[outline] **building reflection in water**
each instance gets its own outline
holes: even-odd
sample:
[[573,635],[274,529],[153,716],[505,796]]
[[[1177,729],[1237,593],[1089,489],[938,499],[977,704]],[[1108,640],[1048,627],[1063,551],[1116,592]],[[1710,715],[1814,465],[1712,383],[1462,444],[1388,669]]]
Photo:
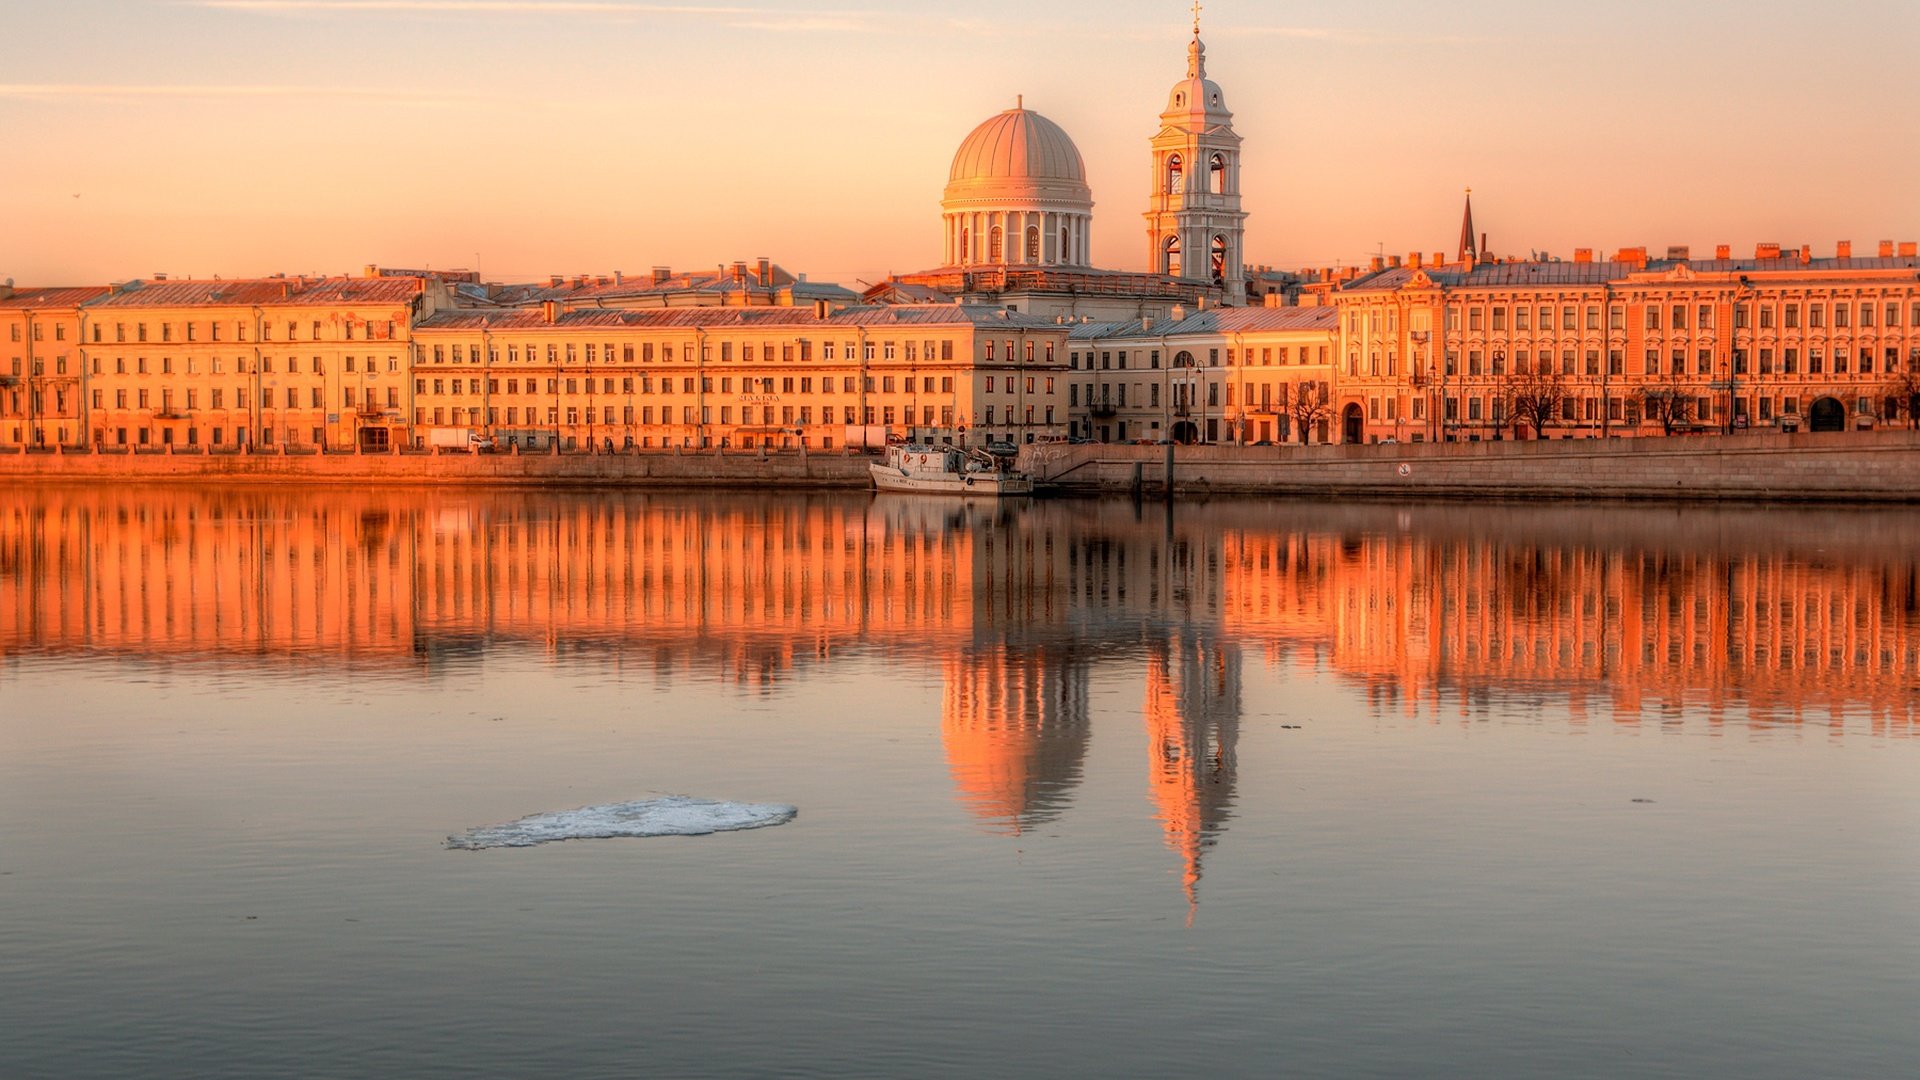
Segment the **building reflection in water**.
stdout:
[[1038,503],[1018,509],[903,498],[248,489],[44,488],[0,495],[0,658],[28,651],[107,653],[178,663],[298,666],[311,661],[434,676],[496,648],[534,650],[569,664],[640,665],[660,684],[693,677],[774,695],[800,672],[854,650],[942,673],[942,741],[959,801],[986,827],[1016,835],[1067,812],[1094,737],[1088,690],[1093,676],[1140,680],[1149,753],[1148,795],[1193,896],[1204,853],[1231,819],[1243,654],[1286,677],[1303,670],[1349,682],[1378,716],[1483,718],[1504,702],[1577,732],[1594,723],[1785,727],[1911,735],[1920,676],[1920,583],[1910,541],[1920,514],[1898,511],[1294,506],[1247,502],[1144,511],[1119,503]]

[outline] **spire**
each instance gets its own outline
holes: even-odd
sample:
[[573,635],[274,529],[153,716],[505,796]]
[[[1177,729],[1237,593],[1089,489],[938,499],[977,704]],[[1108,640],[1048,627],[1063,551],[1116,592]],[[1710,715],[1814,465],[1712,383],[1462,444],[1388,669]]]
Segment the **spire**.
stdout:
[[1467,188],[1465,209],[1457,256],[1458,261],[1465,263],[1471,258],[1477,259],[1478,254],[1471,202],[1471,189]]
[[1197,0],[1193,7],[1194,16],[1193,29],[1193,39],[1189,47],[1189,70],[1188,77],[1202,79],[1206,78],[1205,67],[1205,48],[1200,38],[1200,15],[1203,5]]

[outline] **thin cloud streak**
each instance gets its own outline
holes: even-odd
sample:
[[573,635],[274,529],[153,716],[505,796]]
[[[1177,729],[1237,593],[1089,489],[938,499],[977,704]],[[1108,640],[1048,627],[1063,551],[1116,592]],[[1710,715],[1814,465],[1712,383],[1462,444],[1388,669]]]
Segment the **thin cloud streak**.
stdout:
[[677,15],[721,18],[758,17],[777,19],[799,16],[822,17],[848,17],[864,13],[838,11],[796,12],[767,7],[666,4],[609,0],[183,0],[186,6],[223,10],[264,13],[389,13],[543,15]]
[[439,89],[429,90],[298,85],[245,84],[221,85],[101,84],[0,84],[0,99],[45,100],[104,100],[150,98],[168,99],[191,98],[237,98],[323,97],[428,103],[448,103],[460,100],[473,100],[478,96]]

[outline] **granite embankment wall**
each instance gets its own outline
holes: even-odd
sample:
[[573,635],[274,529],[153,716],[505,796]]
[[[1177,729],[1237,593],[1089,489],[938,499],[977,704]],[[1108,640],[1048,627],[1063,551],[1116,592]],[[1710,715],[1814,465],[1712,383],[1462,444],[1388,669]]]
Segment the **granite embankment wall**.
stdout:
[[156,482],[466,484],[537,486],[777,487],[784,489],[869,487],[868,457],[847,454],[753,453],[540,454],[310,453],[305,454],[20,452],[0,453],[0,480],[27,479],[72,482]]
[[[1173,488],[1179,495],[1228,494],[1406,499],[1503,498],[1828,502],[1920,502],[1920,434],[1909,430],[1849,433],[1512,442],[1262,447],[1176,447]],[[1124,493],[1134,489],[1136,474],[1143,492],[1165,492],[1165,446],[1076,445],[1048,447],[1032,461],[1037,474],[1066,494]]]
[[[1645,439],[1282,447],[1175,447],[1174,490],[1180,496],[1245,495],[1395,499],[1596,499],[1814,502],[1920,502],[1920,432],[1880,432]],[[868,489],[867,456],[841,453],[432,454],[118,453],[0,451],[0,481],[381,483],[818,489]],[[1049,489],[1068,494],[1126,494],[1136,487],[1154,495],[1165,492],[1165,446],[1056,444],[1028,449],[1022,460]]]

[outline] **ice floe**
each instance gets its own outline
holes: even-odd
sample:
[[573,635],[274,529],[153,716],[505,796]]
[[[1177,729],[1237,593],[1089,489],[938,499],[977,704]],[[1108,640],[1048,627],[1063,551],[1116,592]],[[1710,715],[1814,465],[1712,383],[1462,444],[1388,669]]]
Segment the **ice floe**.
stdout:
[[726,802],[679,795],[648,800],[602,805],[532,815],[508,823],[475,828],[447,839],[448,848],[467,850],[529,846],[565,840],[623,837],[691,836],[768,827],[787,823],[797,815],[797,808],[791,805]]

